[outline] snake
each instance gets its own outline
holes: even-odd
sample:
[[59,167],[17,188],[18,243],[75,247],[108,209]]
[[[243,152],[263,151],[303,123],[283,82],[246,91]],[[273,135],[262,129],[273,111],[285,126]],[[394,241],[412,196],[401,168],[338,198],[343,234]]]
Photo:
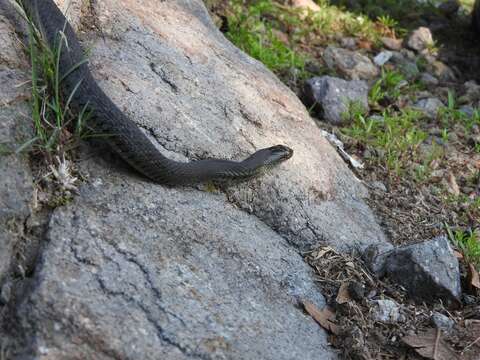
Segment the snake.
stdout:
[[[135,122],[122,112],[100,87],[91,73],[82,48],[75,32],[62,12],[52,0],[19,0],[29,21],[40,34],[42,40],[50,50],[61,49],[58,59],[58,70],[61,81],[60,86],[62,95],[70,100],[69,107],[78,112],[85,108],[89,110],[88,126],[95,134],[99,134],[118,155],[127,163],[145,177],[157,183],[169,185],[191,185],[218,181],[245,180],[261,175],[271,168],[293,156],[293,150],[287,146],[279,145],[260,149],[241,161],[211,158],[183,162],[170,159],[162,154]],[[58,46],[62,40],[64,46]]]

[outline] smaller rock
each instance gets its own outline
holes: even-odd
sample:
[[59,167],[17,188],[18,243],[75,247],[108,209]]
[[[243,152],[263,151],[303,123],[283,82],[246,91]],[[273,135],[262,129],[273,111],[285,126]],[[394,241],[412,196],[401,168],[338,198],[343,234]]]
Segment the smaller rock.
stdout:
[[306,81],[304,89],[304,99],[308,107],[310,107],[327,121],[333,124],[338,124],[344,121],[345,115],[348,111],[351,104],[354,103],[362,107],[367,112],[369,108],[368,103],[368,86],[365,81],[357,80],[348,81],[338,78],[327,76],[321,77],[314,77]]
[[426,72],[421,74],[420,80],[426,85],[429,86],[435,86],[439,84],[439,80],[437,78],[430,74]]
[[9,301],[11,297],[12,291],[12,285],[13,285],[11,281],[7,281],[1,286],[0,291],[0,306],[2,306],[6,305]]
[[324,51],[323,58],[329,68],[338,71],[338,73],[352,80],[358,80],[362,79],[367,80],[375,78],[379,75],[379,70],[368,57],[356,52],[332,46],[328,46]]
[[430,72],[431,72],[438,78],[442,81],[447,82],[455,82],[456,78],[455,74],[452,69],[445,64],[440,61],[434,61],[427,67]]
[[382,43],[387,49],[392,50],[398,51],[399,50],[402,48],[402,40],[386,37],[382,37],[381,39]]
[[444,105],[439,99],[435,98],[425,98],[427,99],[422,99],[418,101],[418,102],[414,104],[413,108],[420,111],[426,115],[424,116],[426,116],[431,119],[435,119],[440,109],[444,107]]
[[392,56],[391,61],[395,66],[398,71],[404,75],[406,79],[411,80],[415,78],[420,74],[420,70],[418,68],[417,64],[413,61],[408,59],[406,56],[399,52],[393,52]]
[[434,312],[431,319],[433,324],[439,329],[445,332],[449,332],[453,327],[455,324],[454,320],[438,312]]
[[364,250],[362,254],[362,258],[365,263],[368,267],[376,276],[380,278],[385,275],[386,262],[388,258],[393,250],[393,246],[390,244],[381,245],[375,244],[369,246]]
[[382,192],[387,192],[387,188],[383,182],[379,181],[374,181],[370,183],[370,186],[374,189],[378,190]]
[[407,42],[407,46],[411,49],[420,52],[426,49],[434,44],[433,37],[431,32],[429,28],[425,27],[420,27],[414,31],[410,36]]
[[366,290],[365,285],[361,283],[356,281],[353,281],[348,284],[348,291],[351,298],[356,301],[359,302],[363,301],[365,297],[365,294]]
[[392,58],[393,54],[391,51],[381,51],[374,59],[374,63],[379,66],[383,66],[386,63]]
[[355,38],[351,37],[345,37],[340,40],[340,43],[342,47],[350,50],[355,50],[357,47],[357,41]]
[[392,300],[387,299],[383,300],[371,300],[372,309],[371,307],[372,314],[372,318],[376,321],[388,324],[394,324],[399,322],[403,320],[403,317],[401,313],[400,305]]
[[385,270],[386,274],[391,280],[395,281],[404,287],[412,298],[418,301],[430,303],[442,300],[444,304],[458,306],[461,294],[460,275],[458,260],[455,256],[447,238],[443,236],[438,237],[426,242],[402,247],[395,249],[388,257],[385,262]]

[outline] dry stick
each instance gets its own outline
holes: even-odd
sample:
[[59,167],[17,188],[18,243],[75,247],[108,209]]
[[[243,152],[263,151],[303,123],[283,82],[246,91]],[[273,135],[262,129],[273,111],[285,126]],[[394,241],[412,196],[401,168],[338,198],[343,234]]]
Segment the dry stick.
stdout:
[[477,343],[480,342],[480,338],[479,336],[476,340],[469,344],[463,349],[462,354],[466,352],[464,351],[466,351],[471,347]]
[[438,327],[437,329],[435,341],[433,356],[433,360],[437,360],[437,355],[440,339],[441,335],[441,331]]

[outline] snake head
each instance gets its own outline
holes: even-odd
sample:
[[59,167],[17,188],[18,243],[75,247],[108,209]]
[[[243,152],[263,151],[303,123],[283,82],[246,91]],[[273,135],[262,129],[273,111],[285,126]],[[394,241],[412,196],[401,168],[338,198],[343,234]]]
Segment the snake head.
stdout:
[[292,149],[283,145],[278,145],[267,148],[263,150],[268,153],[268,156],[267,156],[265,161],[266,165],[275,165],[286,160],[287,160],[292,157],[293,153]]

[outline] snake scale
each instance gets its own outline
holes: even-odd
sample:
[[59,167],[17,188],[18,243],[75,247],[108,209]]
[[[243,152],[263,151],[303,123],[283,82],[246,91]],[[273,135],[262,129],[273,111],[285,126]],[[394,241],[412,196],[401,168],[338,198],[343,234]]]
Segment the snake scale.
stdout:
[[234,161],[218,159],[209,159],[187,162],[174,161],[162,155],[135,123],[124,114],[103,91],[95,81],[84,59],[84,53],[74,31],[56,4],[51,0],[22,0],[21,2],[28,17],[39,31],[45,43],[53,50],[61,40],[65,43],[60,54],[59,69],[61,80],[61,90],[65,97],[74,94],[70,105],[77,111],[87,107],[92,115],[88,120],[88,126],[97,134],[106,134],[105,139],[116,153],[135,169],[148,178],[159,183],[171,185],[188,185],[212,181],[247,179],[263,173],[267,169],[291,157],[294,151],[286,146],[280,145],[258,150],[243,161]]

